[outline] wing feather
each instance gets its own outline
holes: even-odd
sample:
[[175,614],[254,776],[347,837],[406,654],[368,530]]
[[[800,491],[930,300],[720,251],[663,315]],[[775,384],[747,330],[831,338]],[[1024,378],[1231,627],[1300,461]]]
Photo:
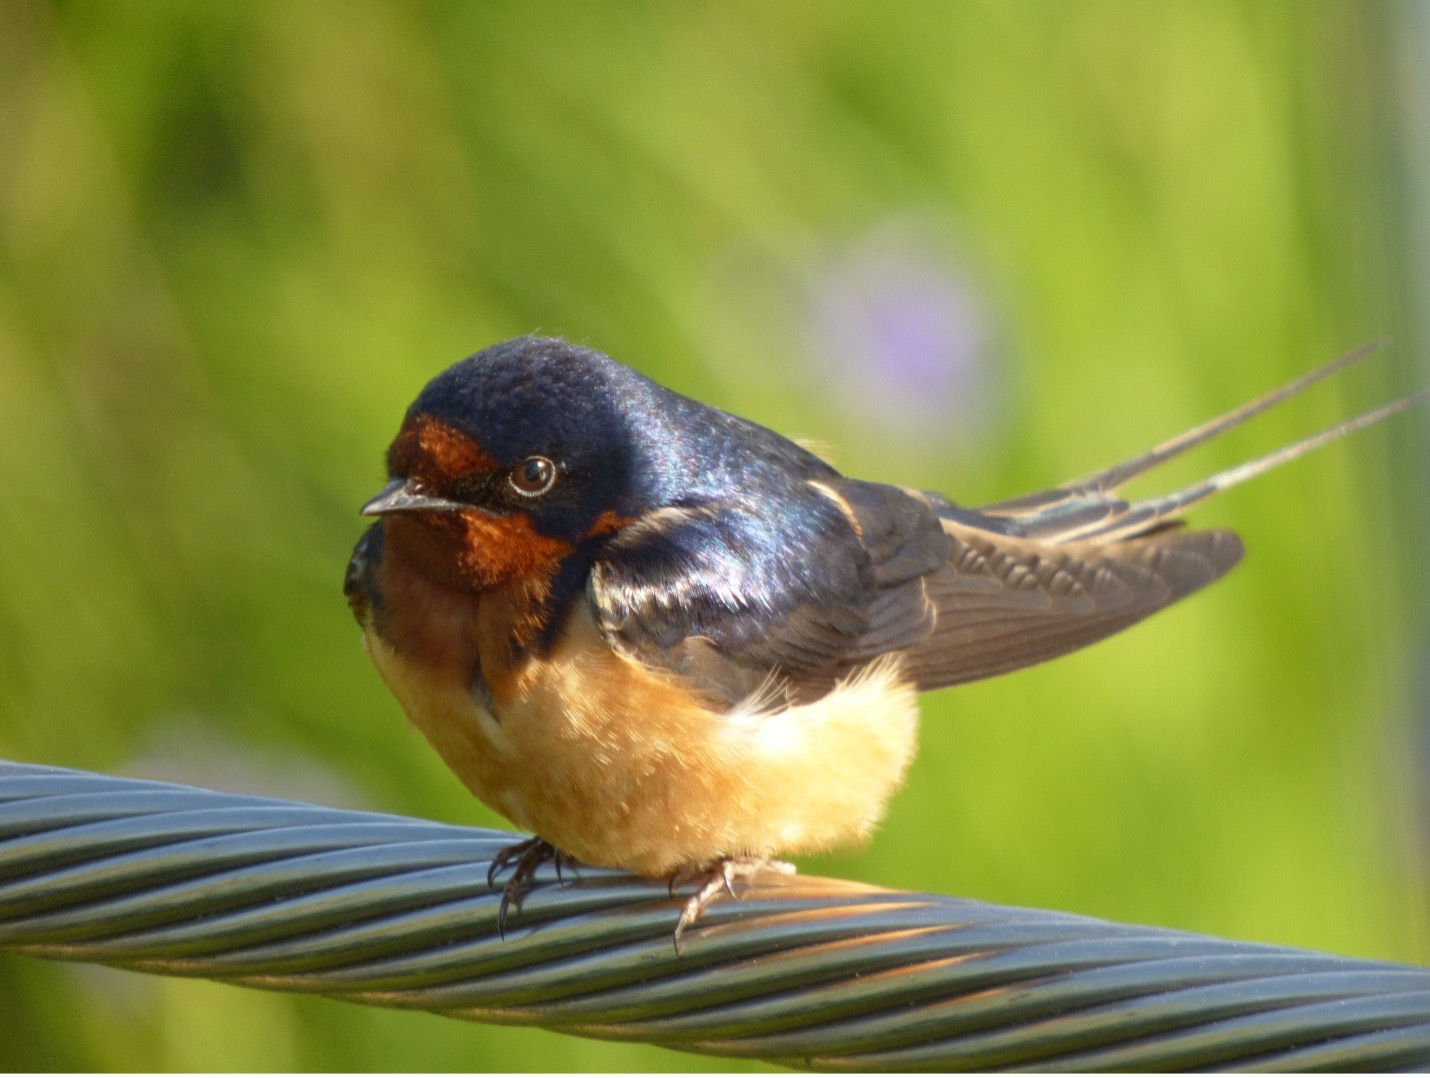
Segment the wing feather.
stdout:
[[952,542],[949,564],[925,580],[929,597],[937,612],[936,624],[927,637],[905,651],[905,669],[922,691],[989,677],[1050,659],[1099,640],[1131,625],[1219,578],[1236,564],[1244,550],[1236,534],[1225,531],[1186,532],[1174,529],[1115,543],[1086,542],[1057,545],[1019,538],[945,521]]

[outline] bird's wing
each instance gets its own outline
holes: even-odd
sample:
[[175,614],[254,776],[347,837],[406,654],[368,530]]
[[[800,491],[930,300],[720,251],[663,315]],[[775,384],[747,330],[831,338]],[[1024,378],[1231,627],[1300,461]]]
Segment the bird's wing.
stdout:
[[829,475],[799,483],[783,502],[758,506],[712,503],[658,509],[623,529],[602,551],[591,572],[588,593],[600,625],[617,647],[643,662],[679,672],[715,698],[734,704],[762,687],[793,700],[815,698],[878,655],[903,650],[930,635],[936,614],[923,581],[948,565],[949,536],[927,502],[896,488]]
[[1244,550],[1236,534],[1226,531],[1189,532],[1174,528],[1111,543],[1088,541],[1060,544],[1022,538],[964,523],[944,522],[952,543],[948,564],[925,580],[927,593],[937,612],[932,633],[904,651],[904,669],[921,691],[989,677],[1048,660],[1094,642],[1131,625],[1220,577],[1236,564]]

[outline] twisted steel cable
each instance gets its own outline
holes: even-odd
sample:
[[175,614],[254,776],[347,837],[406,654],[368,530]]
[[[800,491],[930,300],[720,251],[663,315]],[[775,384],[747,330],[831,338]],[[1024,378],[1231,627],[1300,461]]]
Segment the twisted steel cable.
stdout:
[[548,867],[501,938],[496,928],[500,894],[486,885],[489,860],[515,837],[501,832],[0,761],[0,950],[446,1014],[818,1069],[1430,1069],[1430,970],[808,877],[767,875],[709,910],[676,955],[671,936],[681,902],[661,886],[610,870],[584,869],[561,883]]

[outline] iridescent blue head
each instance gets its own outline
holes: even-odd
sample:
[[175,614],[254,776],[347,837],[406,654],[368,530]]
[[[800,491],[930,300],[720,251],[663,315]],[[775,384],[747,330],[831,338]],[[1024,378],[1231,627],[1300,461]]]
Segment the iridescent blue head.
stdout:
[[432,380],[413,403],[388,454],[389,484],[362,512],[448,536],[448,553],[466,557],[466,583],[485,587],[554,561],[657,508],[731,497],[762,501],[799,476],[829,470],[818,460],[774,432],[671,392],[594,350],[551,339],[526,336],[492,346],[454,365]]
[[648,475],[660,479],[665,469],[651,451],[662,445],[653,397],[664,390],[597,352],[549,339],[522,338],[495,345],[451,367],[430,382],[409,409],[402,428],[387,455],[390,478],[402,481],[399,495],[370,503],[365,512],[474,509],[494,516],[525,515],[539,534],[575,542],[589,534],[603,515],[639,513]]

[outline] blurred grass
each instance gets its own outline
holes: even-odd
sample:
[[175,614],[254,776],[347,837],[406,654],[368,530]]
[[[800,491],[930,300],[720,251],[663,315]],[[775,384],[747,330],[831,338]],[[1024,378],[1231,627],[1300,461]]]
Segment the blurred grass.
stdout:
[[[829,445],[850,473],[938,488],[971,503],[1045,486],[1143,448],[1339,352],[1388,332],[1401,342],[1373,367],[1205,451],[1167,481],[1234,462],[1425,380],[1413,272],[1418,265],[1413,95],[1430,38],[1406,5],[1345,3],[812,4],[7,3],[0,7],[0,726],[0,757],[135,773],[493,824],[407,727],[362,654],[338,584],[386,443],[416,388],[444,365],[492,341],[536,329],[591,343],[684,392]],[[1426,704],[1410,674],[1425,645],[1424,416],[1320,454],[1195,514],[1248,536],[1248,564],[1208,594],[1082,656],[926,700],[921,757],[870,850],[805,865],[862,879],[1404,961],[1430,960],[1421,811]],[[10,1069],[698,1069],[718,1064],[666,1052],[101,971],[0,959],[0,1065]],[[890,243],[966,291],[982,325],[974,359],[990,390],[977,415],[950,396],[946,423],[900,430],[842,396],[810,322],[823,288]]]

